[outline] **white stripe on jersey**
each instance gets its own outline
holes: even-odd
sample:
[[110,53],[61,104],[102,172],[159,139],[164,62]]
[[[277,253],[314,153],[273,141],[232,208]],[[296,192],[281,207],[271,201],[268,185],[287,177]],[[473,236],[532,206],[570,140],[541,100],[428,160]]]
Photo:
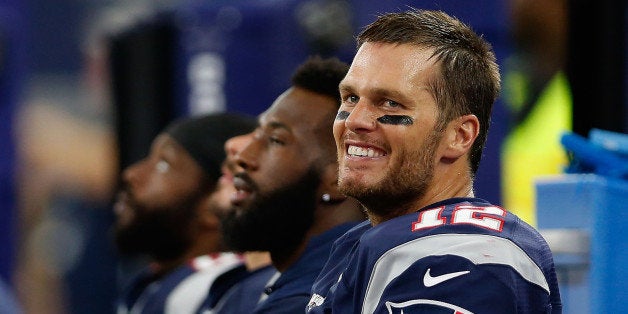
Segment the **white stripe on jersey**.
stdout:
[[541,287],[549,293],[549,286],[543,272],[523,250],[511,241],[507,239],[488,235],[472,234],[440,234],[418,238],[400,245],[387,251],[377,260],[371,273],[362,308],[362,313],[373,313],[385,289],[391,281],[397,277],[415,262],[422,258],[429,256],[456,255],[467,259],[476,264],[497,264],[508,265],[520,274],[524,279]]
[[220,275],[242,264],[241,260],[236,254],[230,253],[221,253],[218,257],[201,256],[196,258],[191,262],[198,271],[183,280],[169,295],[165,305],[165,314],[191,314],[195,313],[208,293],[212,283]]

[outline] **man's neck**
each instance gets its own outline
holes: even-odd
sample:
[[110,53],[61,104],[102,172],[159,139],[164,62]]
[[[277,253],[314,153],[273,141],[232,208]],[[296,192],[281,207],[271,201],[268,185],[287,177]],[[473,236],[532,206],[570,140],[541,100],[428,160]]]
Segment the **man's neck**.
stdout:
[[452,198],[463,197],[474,197],[473,186],[471,175],[467,172],[458,171],[452,174],[441,176],[435,176],[432,180],[430,187],[422,196],[412,201],[405,204],[392,204],[388,209],[376,211],[367,210],[367,214],[373,226],[391,219],[407,214],[415,212],[431,204]]
[[299,245],[299,246],[290,252],[270,252],[270,254],[273,266],[280,272],[284,272],[286,270],[296,262],[301,256],[305,250],[305,248],[311,237],[308,233],[305,238]]
[[153,269],[156,277],[160,278],[166,275],[182,265],[189,260],[185,257],[180,257],[178,258],[164,261],[164,260],[160,261],[156,261],[153,265]]
[[307,245],[312,238],[322,234],[340,225],[351,222],[359,222],[366,219],[363,209],[358,201],[352,198],[347,198],[339,202],[319,204],[315,212],[314,224],[310,228],[302,241],[297,248],[288,253],[270,252],[272,264],[278,271],[283,272],[295,263],[301,256],[304,252]]

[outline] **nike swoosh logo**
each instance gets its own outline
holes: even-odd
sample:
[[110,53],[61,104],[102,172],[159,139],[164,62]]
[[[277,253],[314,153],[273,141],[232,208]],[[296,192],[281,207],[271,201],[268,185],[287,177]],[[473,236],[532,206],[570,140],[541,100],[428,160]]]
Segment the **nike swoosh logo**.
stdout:
[[431,287],[441,283],[448,280],[464,275],[469,273],[471,271],[464,271],[449,273],[433,277],[430,273],[431,269],[428,268],[423,278],[423,284],[427,287]]

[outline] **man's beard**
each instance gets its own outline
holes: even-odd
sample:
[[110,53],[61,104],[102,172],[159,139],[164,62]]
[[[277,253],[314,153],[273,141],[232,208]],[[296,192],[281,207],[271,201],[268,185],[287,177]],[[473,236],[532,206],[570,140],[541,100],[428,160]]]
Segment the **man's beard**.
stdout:
[[437,147],[442,136],[442,132],[433,129],[426,141],[418,150],[406,152],[408,156],[397,159],[401,162],[390,168],[382,180],[371,186],[366,186],[357,182],[347,182],[339,181],[339,190],[346,195],[354,197],[358,200],[366,207],[367,211],[382,216],[388,216],[400,212],[404,212],[409,209],[413,201],[418,199],[424,196],[433,177],[434,167],[434,155]]
[[137,203],[133,195],[128,193],[129,203],[136,213],[129,225],[115,225],[115,242],[120,253],[127,255],[145,254],[158,261],[169,261],[182,257],[192,244],[192,222],[197,219],[195,208],[199,199],[199,193],[190,196],[175,206],[167,208],[163,207],[148,208]]
[[[268,251],[275,255],[283,256],[291,254],[303,241],[306,233],[313,224],[317,200],[316,195],[317,188],[320,182],[320,177],[311,168],[304,176],[294,183],[275,191],[262,195],[245,208],[234,208],[221,220],[223,238],[228,248],[237,252],[252,251]],[[251,184],[253,183],[245,174],[242,178]],[[256,185],[255,190],[259,191]]]

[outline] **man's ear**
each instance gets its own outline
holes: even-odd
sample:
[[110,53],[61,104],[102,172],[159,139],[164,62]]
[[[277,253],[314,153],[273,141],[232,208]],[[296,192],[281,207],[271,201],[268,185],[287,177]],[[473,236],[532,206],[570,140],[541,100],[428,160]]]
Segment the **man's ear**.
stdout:
[[450,122],[445,133],[447,143],[447,147],[445,149],[444,157],[450,159],[456,159],[464,155],[469,152],[474,142],[478,135],[480,124],[478,118],[472,114],[468,114],[460,117]]
[[318,202],[325,204],[333,204],[338,203],[344,201],[347,197],[343,194],[339,192],[338,187],[338,165],[335,163],[330,163],[323,167],[321,178],[321,182],[317,192]]

